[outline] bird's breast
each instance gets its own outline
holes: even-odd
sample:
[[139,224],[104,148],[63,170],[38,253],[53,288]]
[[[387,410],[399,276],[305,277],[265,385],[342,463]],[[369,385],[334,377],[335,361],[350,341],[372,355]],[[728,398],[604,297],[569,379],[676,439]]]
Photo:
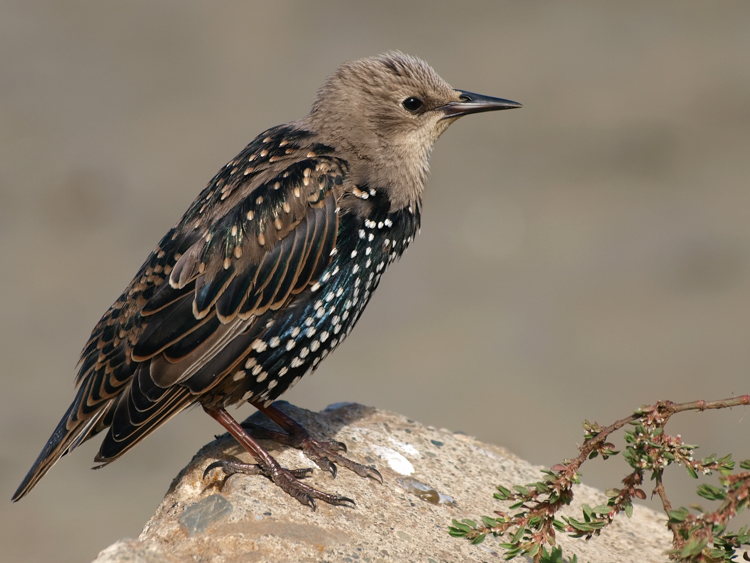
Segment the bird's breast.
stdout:
[[374,205],[367,206],[371,213],[364,215],[341,208],[337,240],[330,263],[316,282],[295,297],[286,307],[268,314],[261,322],[265,322],[267,327],[261,336],[254,340],[247,353],[246,358],[226,380],[235,382],[233,392],[226,394],[229,403],[247,399],[271,402],[293,385],[309,370],[317,368],[320,362],[348,336],[365,308],[388,266],[401,256],[413,239],[419,228],[419,208],[407,208],[394,212],[389,211],[389,202],[381,200],[385,195],[376,190],[360,189],[355,197],[367,196]]

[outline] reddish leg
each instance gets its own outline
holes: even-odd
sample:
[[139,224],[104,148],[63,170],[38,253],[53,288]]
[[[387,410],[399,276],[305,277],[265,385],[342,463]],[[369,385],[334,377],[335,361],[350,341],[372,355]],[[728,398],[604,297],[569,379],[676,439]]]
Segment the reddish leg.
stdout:
[[304,427],[273,404],[267,407],[259,401],[250,403],[285,430],[286,434],[266,429],[257,425],[243,425],[251,430],[256,437],[269,439],[300,449],[322,469],[329,472],[335,477],[337,472],[336,463],[362,476],[378,481],[382,484],[383,480],[381,475],[375,468],[363,465],[350,460],[337,452],[342,451],[346,452],[345,444],[335,441],[320,441],[312,437]]
[[230,415],[223,408],[209,409],[204,407],[205,411],[216,420],[257,460],[257,464],[248,464],[232,461],[220,461],[212,463],[206,470],[204,477],[209,470],[220,467],[227,476],[239,473],[256,475],[261,474],[269,478],[283,490],[301,503],[310,506],[314,511],[316,508],[315,498],[334,505],[354,506],[354,501],[345,497],[320,491],[301,482],[297,479],[305,476],[310,470],[289,470],[281,467],[275,459]]

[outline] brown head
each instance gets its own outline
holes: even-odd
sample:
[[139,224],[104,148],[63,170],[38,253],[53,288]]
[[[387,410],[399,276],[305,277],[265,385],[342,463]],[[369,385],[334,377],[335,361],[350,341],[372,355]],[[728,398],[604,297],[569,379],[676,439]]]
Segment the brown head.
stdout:
[[403,207],[419,200],[426,180],[430,151],[439,137],[459,116],[473,113],[521,107],[517,102],[483,96],[455,89],[447,83],[424,61],[399,52],[389,53],[344,64],[326,82],[319,91],[310,114],[302,121],[319,133],[323,142],[337,148],[349,162],[355,182],[389,190],[393,208]]

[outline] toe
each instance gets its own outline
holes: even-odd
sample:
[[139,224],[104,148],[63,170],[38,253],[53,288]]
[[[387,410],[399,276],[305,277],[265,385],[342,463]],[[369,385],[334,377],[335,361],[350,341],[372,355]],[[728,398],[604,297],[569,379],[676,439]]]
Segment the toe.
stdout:
[[218,468],[222,468],[223,469],[224,462],[222,461],[216,461],[207,466],[203,473],[202,479],[205,480],[209,473],[214,469]]

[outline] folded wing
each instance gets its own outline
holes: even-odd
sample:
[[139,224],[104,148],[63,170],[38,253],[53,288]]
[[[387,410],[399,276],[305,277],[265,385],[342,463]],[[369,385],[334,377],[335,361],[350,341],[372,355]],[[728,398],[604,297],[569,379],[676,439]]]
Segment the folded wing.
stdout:
[[[345,161],[308,152],[307,158],[283,160],[264,167],[257,163],[253,173],[241,174],[235,162],[264,152],[267,164],[285,143],[272,141],[268,135],[261,150],[255,141],[210,182],[176,227],[165,236],[124,293],[98,323],[81,356],[77,395],[13,499],[24,496],[59,458],[90,437],[109,427],[96,461],[109,463],[217,384],[262,327],[256,326],[261,315],[281,308],[317,279],[331,258],[338,227],[337,202],[347,170]],[[288,142],[285,154],[297,145]]]

